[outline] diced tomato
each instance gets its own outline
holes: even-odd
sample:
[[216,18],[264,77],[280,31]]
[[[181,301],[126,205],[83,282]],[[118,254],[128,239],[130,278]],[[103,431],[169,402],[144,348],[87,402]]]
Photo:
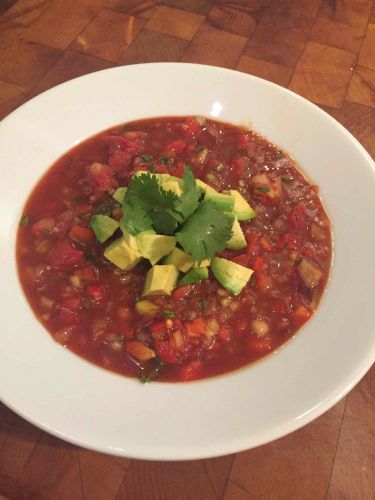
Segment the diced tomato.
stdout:
[[274,299],[275,303],[274,305],[274,309],[278,314],[282,315],[287,313],[287,307],[285,301],[286,300],[278,299]]
[[31,230],[33,234],[37,235],[41,235],[47,232],[48,233],[52,231],[54,227],[56,221],[52,218],[44,218],[40,220],[33,224]]
[[63,303],[63,307],[72,311],[78,311],[81,309],[82,301],[82,297],[80,296],[74,296],[76,297],[71,297],[64,299]]
[[112,169],[117,172],[121,175],[124,175],[128,169],[131,162],[133,158],[133,154],[128,151],[120,150],[116,150],[108,157],[108,162]]
[[106,293],[106,286],[104,285],[98,284],[100,285],[91,285],[87,287],[87,291],[89,296],[92,300],[99,301],[103,299]]
[[156,322],[155,322],[150,325],[151,332],[154,333],[158,333],[163,331],[167,329],[166,322],[165,320],[160,320]]
[[185,121],[183,129],[186,135],[193,139],[201,132],[201,127],[194,117],[188,117]]
[[50,259],[51,266],[57,268],[63,268],[73,266],[78,264],[83,261],[84,257],[84,252],[75,248],[68,239],[60,239],[53,248]]
[[251,143],[251,139],[249,135],[245,134],[238,134],[240,135],[236,135],[235,138],[236,146],[240,149],[245,149]]
[[247,231],[245,234],[246,242],[247,240],[247,245],[246,252],[248,256],[254,256],[258,254],[259,252],[259,246],[258,241],[259,239],[259,235],[253,231]]
[[94,240],[94,234],[92,230],[88,228],[77,225],[74,225],[70,231],[69,233],[69,237],[73,240],[83,244],[87,245],[93,242]]
[[267,237],[263,236],[262,236],[259,241],[262,248],[265,252],[270,252],[273,250],[273,246],[269,239]]
[[306,322],[312,316],[312,312],[304,306],[300,305],[291,312],[291,317],[295,325],[300,325]]
[[165,151],[175,151],[176,153],[180,153],[184,151],[185,147],[185,143],[182,141],[178,139],[179,140],[176,140],[166,146]]
[[127,324],[123,326],[122,331],[122,332],[126,338],[130,338],[134,336],[135,332],[135,330],[134,326]]
[[176,165],[171,167],[170,171],[171,175],[177,176],[178,177],[182,177],[184,174],[184,170],[185,162],[181,161],[178,161]]
[[157,173],[168,173],[170,168],[162,163],[157,163],[154,168],[154,172]]
[[301,202],[294,207],[290,213],[287,218],[287,223],[292,229],[301,230],[306,229],[308,222],[308,218],[306,212],[306,206]]
[[302,245],[301,241],[299,237],[290,233],[285,233],[282,238],[281,238],[277,244],[277,249],[282,250],[286,245],[290,252],[295,251],[300,252],[301,250]]
[[96,274],[94,268],[91,266],[87,266],[82,268],[74,270],[74,274],[78,276],[80,279],[88,282],[93,281],[96,279]]
[[272,348],[272,342],[270,338],[269,337],[265,337],[261,338],[256,336],[253,336],[247,339],[247,346],[250,352],[253,353],[259,354],[267,352],[271,350]]
[[253,263],[252,268],[256,273],[260,273],[263,271],[265,264],[264,265],[264,260],[260,257],[256,257],[254,264]]
[[192,291],[193,287],[193,285],[186,285],[176,288],[172,293],[172,299],[176,301],[178,300],[182,300],[188,294]]
[[231,338],[231,331],[229,327],[224,326],[224,327],[221,328],[218,334],[218,338],[220,342],[225,343],[226,343],[230,342]]
[[200,335],[205,333],[207,329],[206,325],[203,319],[200,316],[191,321],[188,321],[184,323],[186,330],[187,334],[193,336]]
[[138,154],[142,150],[143,144],[143,140],[139,137],[133,137],[131,140],[129,137],[119,136],[109,136],[105,139],[110,145],[113,151],[117,150],[121,150],[130,154],[130,156],[134,156]]
[[176,353],[169,343],[165,341],[160,341],[160,340],[154,342],[155,346],[155,349],[158,355],[161,360],[167,363],[178,363],[179,361],[177,357]]
[[232,175],[237,178],[241,177],[244,173],[248,163],[246,159],[241,157],[240,158],[236,158],[232,160]]
[[180,380],[185,381],[190,381],[195,380],[201,378],[203,371],[203,365],[202,361],[198,360],[196,360],[188,363],[181,368],[179,373],[180,377]]
[[91,187],[94,191],[105,192],[117,188],[118,184],[116,180],[113,176],[113,172],[112,168],[108,165],[102,164],[98,162],[95,162],[88,167],[88,181]]
[[69,309],[62,307],[59,312],[59,319],[64,325],[69,326],[73,326],[78,324],[80,320],[80,317],[78,313]]

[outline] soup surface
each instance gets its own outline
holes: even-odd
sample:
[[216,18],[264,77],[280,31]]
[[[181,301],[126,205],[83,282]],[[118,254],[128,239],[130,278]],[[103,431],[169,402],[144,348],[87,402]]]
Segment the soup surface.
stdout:
[[25,206],[20,223],[17,242],[17,257],[20,280],[28,300],[37,317],[56,341],[95,364],[142,381],[189,381],[230,371],[252,362],[274,350],[292,336],[315,312],[328,278],[331,263],[332,247],[330,225],[316,188],[301,174],[292,158],[253,131],[201,117],[163,117],[131,122],[105,131],[83,142],[68,152],[51,167],[34,189]]

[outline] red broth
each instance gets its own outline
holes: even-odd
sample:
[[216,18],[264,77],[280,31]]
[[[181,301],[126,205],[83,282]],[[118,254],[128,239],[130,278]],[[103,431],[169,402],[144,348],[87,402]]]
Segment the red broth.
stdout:
[[[318,194],[318,188],[302,175],[292,158],[255,133],[236,126],[202,118],[163,117],[131,122],[103,132],[83,142],[68,152],[52,166],[33,190],[24,209],[18,232],[17,255],[19,276],[26,296],[37,318],[56,341],[89,361],[110,370],[146,381],[155,379],[172,382],[199,379],[235,370],[270,353],[291,337],[314,314],[326,285],[331,264],[332,248],[330,224]],[[225,250],[218,255],[254,269],[254,273],[249,282],[238,296],[228,294],[210,272],[209,279],[177,289],[171,295],[147,298],[157,306],[153,316],[143,316],[136,311],[136,304],[141,298],[145,275],[150,265],[143,261],[130,271],[123,272],[103,257],[103,249],[107,244],[98,243],[89,225],[92,214],[107,214],[118,220],[122,215],[120,206],[111,196],[116,187],[127,185],[136,170],[146,170],[181,177],[186,163],[190,166],[195,176],[219,191],[226,189],[237,189],[256,211],[256,217],[240,223],[248,244],[244,250]],[[136,353],[140,345],[149,348],[157,356],[143,362]]]

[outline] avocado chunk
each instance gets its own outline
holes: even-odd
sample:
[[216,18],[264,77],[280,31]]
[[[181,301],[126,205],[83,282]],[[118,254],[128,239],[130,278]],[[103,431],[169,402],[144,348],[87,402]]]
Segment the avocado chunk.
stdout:
[[239,221],[246,220],[253,218],[257,215],[254,210],[244,198],[237,190],[229,190],[227,191],[223,191],[223,194],[230,195],[234,200],[234,215]]
[[204,268],[205,267],[209,267],[211,263],[211,259],[205,259],[200,262],[196,261],[194,263],[194,267]]
[[138,245],[139,250],[142,256],[143,257],[148,259],[152,265],[156,264],[161,258],[169,254],[176,245],[176,241],[175,237],[171,236],[159,235],[155,234],[151,234],[147,231],[140,233],[135,237]]
[[170,295],[176,284],[178,276],[178,272],[177,268],[173,265],[155,265],[148,271],[146,277],[143,292],[143,296]]
[[193,266],[194,262],[190,255],[179,248],[175,247],[169,255],[164,259],[163,264],[173,264],[179,271],[184,272],[188,272],[191,267]]
[[104,256],[111,262],[122,270],[128,270],[132,268],[142,260],[142,256],[139,250],[135,237],[124,231],[124,236],[116,240],[110,245],[106,249],[104,252]]
[[209,275],[207,267],[201,267],[199,268],[193,267],[188,273],[179,280],[178,285],[179,286],[187,285],[190,284],[195,283],[201,280],[206,279],[207,279]]
[[231,196],[227,194],[217,193],[218,192],[211,193],[209,190],[205,195],[205,200],[210,200],[216,204],[219,208],[226,212],[232,213],[234,208],[234,198]]
[[195,179],[196,183],[197,186],[200,187],[205,194],[209,193],[212,194],[219,194],[215,189],[210,186],[199,179]]
[[120,187],[116,189],[112,196],[118,203],[122,204],[123,202],[128,188],[126,187]]
[[247,243],[241,228],[238,220],[236,218],[232,226],[232,236],[229,241],[228,239],[227,246],[228,249],[238,250],[246,247]]
[[[182,181],[180,178],[173,176],[169,174],[149,174],[157,179],[160,186],[165,190],[169,190],[174,192],[177,196],[181,196],[182,192]],[[133,175],[140,175],[146,173],[143,171],[139,171]]]
[[226,259],[217,257],[213,257],[211,264],[211,268],[215,277],[226,290],[234,295],[238,295],[248,282],[253,272],[253,270]]
[[112,236],[119,226],[118,222],[110,217],[105,215],[95,215],[91,217],[90,224],[99,242],[102,243]]

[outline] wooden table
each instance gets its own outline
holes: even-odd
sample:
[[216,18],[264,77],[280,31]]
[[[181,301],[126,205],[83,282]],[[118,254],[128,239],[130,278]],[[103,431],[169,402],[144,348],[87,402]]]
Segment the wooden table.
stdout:
[[[373,0],[169,0],[160,2],[148,0],[1,0],[0,8],[0,119],[22,103],[50,87],[77,76],[118,65],[157,61],[187,61],[233,68],[268,79],[289,88],[315,102],[347,127],[371,153],[375,156],[375,5]],[[188,500],[303,499],[375,499],[375,372],[374,367],[347,397],[314,422],[284,438],[250,451],[215,459],[175,463],[147,462],[113,457],[85,450],[56,439],[26,422],[4,406],[0,406],[0,496],[11,499],[113,499]]]

